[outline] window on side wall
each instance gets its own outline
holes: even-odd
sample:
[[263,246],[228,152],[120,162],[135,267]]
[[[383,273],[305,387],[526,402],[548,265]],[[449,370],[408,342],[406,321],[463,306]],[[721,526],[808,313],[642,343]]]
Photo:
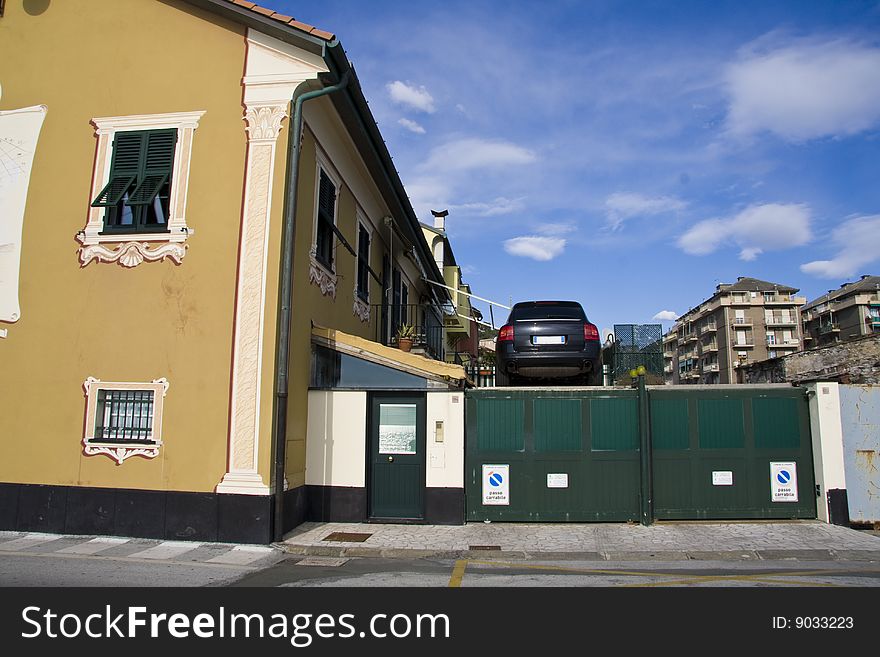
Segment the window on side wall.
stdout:
[[336,215],[337,186],[324,169],[322,168],[319,175],[319,191],[316,236],[315,256],[319,263],[332,272],[334,269],[334,230]]
[[363,224],[358,223],[358,239],[357,286],[357,295],[363,302],[369,302],[369,271],[370,249],[370,236],[369,232]]
[[103,455],[109,456],[119,464],[133,456],[152,458],[158,455],[162,442],[162,419],[165,394],[168,388],[168,380],[162,379],[139,383],[105,382],[91,377],[83,384],[87,402],[86,407],[85,435],[83,440],[84,452],[86,456]]

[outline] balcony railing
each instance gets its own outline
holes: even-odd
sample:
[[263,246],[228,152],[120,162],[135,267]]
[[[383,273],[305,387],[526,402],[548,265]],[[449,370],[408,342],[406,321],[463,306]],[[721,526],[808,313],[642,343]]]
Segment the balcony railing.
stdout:
[[835,323],[819,325],[818,331],[819,335],[825,335],[830,333],[839,332],[840,330],[839,324]]
[[711,324],[701,327],[700,332],[701,335],[706,333],[708,332],[712,332],[717,331],[717,326],[714,324]]
[[747,327],[753,326],[753,321],[748,318],[734,318],[733,323],[732,321],[732,326],[736,326]]
[[798,321],[794,319],[778,318],[772,318],[766,320],[766,326],[796,326]]
[[445,360],[445,337],[441,311],[437,307],[424,304],[396,305],[371,305],[369,322],[374,341],[387,346],[398,346],[397,334],[400,327],[405,324],[413,326],[413,349],[422,350],[430,357],[437,360]]
[[705,372],[718,372],[719,370],[719,366],[717,363],[713,363],[705,366],[704,369]]
[[763,299],[765,304],[791,304],[802,305],[806,303],[806,298],[789,295],[765,295]]

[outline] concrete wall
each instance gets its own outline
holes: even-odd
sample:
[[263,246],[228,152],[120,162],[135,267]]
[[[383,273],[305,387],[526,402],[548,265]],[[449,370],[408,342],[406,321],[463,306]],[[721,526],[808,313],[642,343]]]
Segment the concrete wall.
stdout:
[[854,523],[880,523],[880,387],[861,385],[840,385],[840,414],[842,426],[843,453],[846,478],[850,521]]
[[814,381],[835,380],[841,383],[862,384],[880,384],[880,333],[807,351],[797,352],[788,356],[753,364],[742,369],[742,383],[769,383],[784,382],[801,383]]

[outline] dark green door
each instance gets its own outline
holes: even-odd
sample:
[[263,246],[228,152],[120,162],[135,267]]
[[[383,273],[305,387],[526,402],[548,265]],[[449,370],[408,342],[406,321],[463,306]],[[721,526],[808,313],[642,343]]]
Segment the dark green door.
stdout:
[[381,394],[375,393],[371,399],[370,434],[370,517],[377,518],[424,519],[426,420],[426,401],[424,395]]

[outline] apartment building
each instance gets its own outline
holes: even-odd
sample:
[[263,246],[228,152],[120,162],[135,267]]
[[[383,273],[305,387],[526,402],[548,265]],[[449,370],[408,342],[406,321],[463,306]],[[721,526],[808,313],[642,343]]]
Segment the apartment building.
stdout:
[[809,349],[854,339],[862,336],[880,332],[880,276],[864,275],[857,281],[842,284],[837,290],[831,290],[826,294],[810,302],[801,309],[801,315],[805,347]]
[[681,316],[663,339],[666,382],[673,384],[704,384],[737,383],[736,369],[751,362],[774,358],[802,349],[803,342],[800,328],[799,309],[805,302],[805,298],[796,296],[798,289],[749,277],[739,277],[736,283],[718,285],[713,295]]

